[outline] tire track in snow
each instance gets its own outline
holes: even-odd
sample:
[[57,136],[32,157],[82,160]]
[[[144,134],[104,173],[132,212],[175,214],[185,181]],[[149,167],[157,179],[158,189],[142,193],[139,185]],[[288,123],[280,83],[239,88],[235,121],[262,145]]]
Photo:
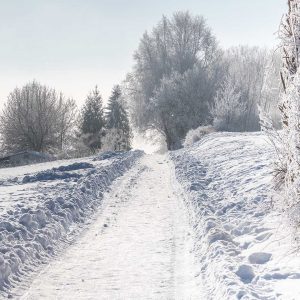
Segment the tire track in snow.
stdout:
[[182,204],[175,194],[168,160],[166,156],[152,155],[143,157],[140,163],[124,176],[115,182],[111,192],[104,197],[103,208],[89,228],[83,234],[65,253],[62,257],[52,262],[50,266],[32,282],[31,286],[21,299],[148,299],[176,299],[191,298],[184,294],[192,284],[193,276],[189,276],[190,264],[187,246],[189,226]]

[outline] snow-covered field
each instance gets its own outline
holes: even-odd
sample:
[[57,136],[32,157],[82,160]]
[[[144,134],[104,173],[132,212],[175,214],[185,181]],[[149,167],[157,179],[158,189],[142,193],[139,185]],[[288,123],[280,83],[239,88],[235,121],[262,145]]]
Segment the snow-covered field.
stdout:
[[62,161],[15,168],[1,170],[2,180],[0,187],[1,194],[0,223],[0,297],[12,296],[9,291],[13,287],[20,287],[20,280],[28,276],[64,246],[69,243],[79,229],[78,224],[84,224],[101,203],[104,193],[115,179],[125,173],[143,153],[139,150],[123,154],[112,153],[75,161]]
[[144,155],[139,151],[133,151],[123,155],[110,153],[103,157],[46,163],[32,166],[0,170],[1,177],[0,194],[0,298],[43,299],[217,299],[300,299],[300,258],[297,254],[298,245],[293,242],[293,233],[286,220],[273,210],[271,162],[273,151],[262,134],[212,133],[191,147],[163,155]]
[[260,133],[246,134],[232,134],[216,133],[208,136],[194,146],[172,153],[171,156],[174,162],[176,175],[182,186],[181,194],[189,210],[190,219],[196,236],[194,243],[194,254],[196,262],[198,283],[199,287],[205,294],[205,299],[300,299],[300,258],[298,252],[297,245],[293,244],[293,234],[286,221],[272,209],[271,179],[272,181],[271,164],[273,153],[264,136]]

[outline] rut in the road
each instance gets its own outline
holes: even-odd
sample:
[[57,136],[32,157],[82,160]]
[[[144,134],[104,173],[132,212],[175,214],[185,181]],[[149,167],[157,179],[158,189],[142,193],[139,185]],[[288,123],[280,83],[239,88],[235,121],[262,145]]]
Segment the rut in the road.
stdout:
[[166,156],[146,156],[131,171],[121,178],[113,185],[112,192],[106,196],[100,213],[88,230],[67,251],[62,257],[52,263],[45,272],[32,282],[30,289],[23,295],[23,299],[169,299],[182,298],[185,291],[192,282],[192,263],[190,263],[187,242],[189,228],[187,218],[180,200],[176,197],[172,187],[169,162]]

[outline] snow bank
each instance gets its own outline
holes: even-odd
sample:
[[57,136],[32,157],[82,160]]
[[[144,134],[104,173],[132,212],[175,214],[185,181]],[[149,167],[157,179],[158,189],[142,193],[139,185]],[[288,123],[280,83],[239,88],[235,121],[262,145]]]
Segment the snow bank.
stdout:
[[[194,253],[198,271],[195,277],[199,279],[207,299],[300,299],[300,262],[297,256],[293,254],[291,241],[286,239],[289,235],[288,227],[280,226],[282,219],[277,213],[273,212],[270,193],[271,189],[271,158],[273,153],[264,136],[258,133],[246,134],[220,133],[213,133],[191,147],[174,152],[170,155],[174,162],[176,176],[181,185],[185,202],[189,212],[196,239],[194,247]],[[282,287],[282,280],[289,280],[289,288]],[[292,284],[293,298],[287,296]]]
[[[125,173],[128,169],[132,167],[138,158],[142,156],[144,152],[138,151],[133,151],[125,153],[119,154],[117,159],[112,160],[108,166],[94,165],[85,162],[68,165],[37,173],[32,176],[28,175],[23,178],[23,182],[42,181],[56,179],[66,179],[66,175],[72,174],[72,179],[75,180],[75,184],[66,185],[64,189],[58,189],[53,193],[54,197],[45,193],[43,200],[29,207],[17,203],[14,208],[0,216],[0,289],[3,295],[7,295],[9,289],[19,282],[21,277],[27,274],[54,254],[61,244],[74,229],[76,224],[85,222],[88,216],[98,208],[102,200],[103,194],[114,180]],[[66,171],[82,170],[86,169],[88,173],[71,173]],[[55,184],[52,188],[56,188]]]
[[117,157],[123,153],[120,151],[107,151],[105,152],[104,152],[97,156],[97,157],[92,160],[97,161],[99,161],[109,159],[116,157]]
[[56,168],[52,168],[51,170],[47,170],[39,172],[33,175],[27,175],[22,179],[22,183],[27,183],[32,182],[54,180],[61,180],[65,179],[74,178],[78,179],[78,178],[82,177],[82,174],[66,172],[69,171],[76,171],[86,169],[91,169],[95,167],[91,164],[86,162],[78,162],[65,166],[60,166]]

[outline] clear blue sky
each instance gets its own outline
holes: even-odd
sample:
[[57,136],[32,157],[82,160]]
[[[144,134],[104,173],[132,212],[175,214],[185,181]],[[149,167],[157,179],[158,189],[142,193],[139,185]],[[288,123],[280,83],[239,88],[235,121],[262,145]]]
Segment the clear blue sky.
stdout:
[[222,46],[227,47],[240,44],[246,44],[273,47],[277,42],[275,33],[278,29],[279,22],[286,9],[286,0],[150,0],[146,1],[142,0],[0,0],[0,107],[5,100],[8,94],[15,86],[20,86],[33,79],[62,91],[68,96],[73,97],[78,103],[82,103],[87,93],[94,85],[98,84],[104,97],[107,98],[113,85],[119,83],[132,66],[132,56],[144,31],[153,27],[163,14],[170,16],[176,10],[188,10],[194,14],[203,15]]

